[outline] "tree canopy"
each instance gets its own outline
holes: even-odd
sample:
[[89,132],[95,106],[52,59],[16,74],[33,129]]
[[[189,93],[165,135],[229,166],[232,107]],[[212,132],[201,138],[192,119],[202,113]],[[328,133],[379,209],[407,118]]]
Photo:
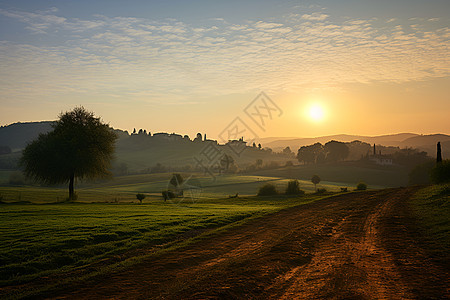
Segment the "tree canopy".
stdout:
[[109,169],[114,152],[115,143],[117,136],[109,126],[105,124],[91,112],[87,111],[84,107],[76,107],[71,111],[61,114],[59,118],[53,125],[53,130],[45,134],[40,134],[36,140],[27,145],[23,152],[21,162],[24,168],[24,173],[29,177],[47,184],[54,184],[69,183],[69,199],[74,199],[74,179],[93,178],[104,177],[110,175]]
[[343,142],[335,141],[334,140],[327,142],[324,146],[324,150],[326,154],[326,159],[330,162],[336,162],[342,160],[343,160],[348,157],[349,153],[349,149],[347,145]]
[[299,162],[303,162],[307,164],[314,164],[323,160],[323,145],[320,143],[315,143],[315,144],[307,146],[303,146],[299,149],[297,154],[297,158]]
[[317,184],[319,184],[321,180],[321,178],[317,175],[313,175],[311,179],[311,182],[315,185],[315,189],[317,192],[317,186],[316,188]]

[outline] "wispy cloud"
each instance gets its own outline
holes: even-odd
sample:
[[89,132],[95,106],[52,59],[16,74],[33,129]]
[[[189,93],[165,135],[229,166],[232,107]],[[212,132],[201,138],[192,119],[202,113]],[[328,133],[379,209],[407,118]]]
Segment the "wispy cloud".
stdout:
[[95,16],[88,20],[65,18],[57,15],[57,9],[43,12],[24,12],[0,10],[0,15],[20,21],[33,33],[49,35],[62,41],[57,46],[45,46],[7,41],[0,41],[0,97],[30,97],[79,93],[152,99],[161,95],[172,95],[174,99],[184,95],[202,95],[240,92],[256,89],[298,89],[308,85],[332,85],[351,82],[389,81],[400,82],[450,75],[449,47],[450,31],[447,26],[432,30],[420,22],[439,23],[439,20],[417,21],[406,29],[393,20],[378,22],[374,20],[354,19],[331,21],[329,15],[319,12],[300,15],[292,14],[276,22],[266,20],[250,21],[240,24],[232,24],[222,20],[215,20],[214,25],[198,27],[175,20],[152,20],[140,18]]
[[323,21],[328,18],[328,15],[322,13],[318,13],[317,12],[309,14],[304,14],[302,15],[302,19],[306,20],[315,21]]

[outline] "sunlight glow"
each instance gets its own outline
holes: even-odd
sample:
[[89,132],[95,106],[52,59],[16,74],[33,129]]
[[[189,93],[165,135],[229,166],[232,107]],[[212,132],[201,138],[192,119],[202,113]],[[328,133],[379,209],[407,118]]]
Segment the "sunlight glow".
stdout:
[[310,119],[316,122],[322,121],[324,118],[324,111],[322,107],[318,104],[313,104],[309,109],[309,115]]

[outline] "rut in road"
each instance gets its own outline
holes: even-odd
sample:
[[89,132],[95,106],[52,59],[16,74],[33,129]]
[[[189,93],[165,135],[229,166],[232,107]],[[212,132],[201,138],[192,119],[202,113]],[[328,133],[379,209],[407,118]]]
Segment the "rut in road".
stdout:
[[408,243],[415,243],[399,229],[405,227],[399,222],[392,222],[392,216],[396,216],[415,189],[404,188],[342,195],[291,208],[263,217],[210,238],[146,261],[129,269],[93,281],[91,286],[78,286],[57,298],[143,298],[185,299],[232,298],[287,299],[336,298],[373,299],[387,298],[392,299],[413,299],[419,297],[437,297],[449,294],[448,272],[439,267],[424,263],[426,256],[419,247],[411,247]]

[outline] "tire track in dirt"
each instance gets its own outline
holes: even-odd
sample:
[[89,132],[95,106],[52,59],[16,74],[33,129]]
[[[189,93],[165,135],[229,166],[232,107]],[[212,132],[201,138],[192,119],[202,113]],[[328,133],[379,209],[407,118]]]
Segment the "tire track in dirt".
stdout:
[[[423,264],[426,255],[418,248],[407,247],[407,243],[414,243],[414,238],[403,240],[400,234],[393,232],[401,223],[390,221],[389,217],[401,210],[398,204],[404,202],[414,191],[413,187],[342,195],[287,209],[264,217],[177,250],[149,259],[127,270],[96,278],[90,285],[69,287],[60,295],[51,295],[59,299],[91,299],[95,298],[134,299],[160,298],[165,299],[215,299],[219,298],[296,299],[330,298],[363,299],[414,299],[424,295],[429,298],[449,295],[445,288],[449,283],[447,274],[441,268]],[[422,272],[425,267],[428,271]]]

